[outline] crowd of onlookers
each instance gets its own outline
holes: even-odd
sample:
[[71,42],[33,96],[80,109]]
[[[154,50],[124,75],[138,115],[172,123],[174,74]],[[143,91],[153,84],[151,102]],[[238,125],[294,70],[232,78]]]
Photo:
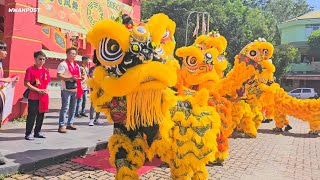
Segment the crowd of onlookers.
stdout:
[[[85,113],[87,99],[90,89],[87,84],[88,79],[93,77],[94,66],[89,69],[89,56],[82,56],[82,61],[79,66],[75,61],[78,51],[76,48],[71,47],[66,50],[66,59],[57,66],[57,77],[61,82],[61,107],[58,124],[59,125],[58,130],[59,133],[67,133],[68,130],[77,130],[77,126],[73,124],[76,117],[80,118],[89,116]],[[34,138],[46,138],[45,134],[42,133],[41,130],[45,112],[48,112],[49,108],[49,103],[48,86],[51,79],[48,69],[44,68],[44,65],[47,58],[44,52],[40,51],[36,51],[34,54],[34,64],[28,68],[27,68],[24,80],[24,86],[27,88],[23,95],[24,97],[28,99],[28,113],[26,121],[26,125],[25,140],[34,140]],[[10,77],[5,78],[3,74],[2,61],[7,56],[6,45],[4,42],[0,41],[0,86],[6,83],[14,82],[19,80],[19,77],[9,78]],[[95,111],[91,103],[89,122],[88,121],[89,126],[93,126],[95,124],[103,124],[103,121],[99,120],[100,113]],[[5,159],[0,155],[0,165],[5,163]],[[0,110],[3,110],[2,104],[0,101]]]

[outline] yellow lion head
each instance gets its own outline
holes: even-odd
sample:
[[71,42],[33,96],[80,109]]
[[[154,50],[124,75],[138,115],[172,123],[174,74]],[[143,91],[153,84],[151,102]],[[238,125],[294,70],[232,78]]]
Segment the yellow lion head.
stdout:
[[219,54],[217,58],[213,59],[214,63],[214,68],[220,77],[222,77],[224,72],[228,65],[228,62],[226,58],[225,57],[225,51],[227,47],[227,41],[224,36],[220,35],[218,32],[214,32],[206,35],[202,35],[197,38],[196,39],[194,44],[202,50],[205,50],[209,49],[214,48],[218,51],[218,55]]
[[251,60],[252,61],[256,63],[262,62],[264,60],[268,60],[272,57],[274,50],[274,48],[272,44],[268,42],[264,39],[263,38],[259,38],[259,39],[255,41],[250,43],[243,48],[240,52],[237,57],[240,61],[245,61],[247,62]]
[[219,52],[214,48],[209,49],[205,50],[202,50],[197,47],[193,46],[189,46],[187,47],[182,47],[177,49],[176,54],[177,56],[181,58],[182,62],[181,72],[180,70],[181,80],[183,81],[183,85],[190,88],[193,86],[198,86],[210,82],[216,82],[220,79],[218,75],[214,69],[214,64],[213,60],[217,58],[219,54]]
[[155,43],[158,48],[157,49],[158,54],[162,57],[167,58],[168,58],[164,56],[170,56],[169,58],[173,60],[173,55],[176,43],[175,42],[174,35],[176,27],[176,23],[172,20],[166,15],[162,13],[161,13],[153,15],[148,21],[147,26],[147,27],[150,31],[153,42]]
[[101,66],[97,67],[94,73],[94,78],[88,84],[94,88],[93,94],[96,103],[101,105],[106,101],[110,101],[112,97],[121,97],[140,90],[157,89],[175,85],[177,80],[177,76],[176,72],[179,67],[177,62],[161,58],[156,51],[157,47],[153,40],[148,25],[134,25],[131,30],[127,29],[123,24],[110,20],[103,20],[96,23],[92,29],[88,33],[87,38],[88,40],[96,50],[95,55]]

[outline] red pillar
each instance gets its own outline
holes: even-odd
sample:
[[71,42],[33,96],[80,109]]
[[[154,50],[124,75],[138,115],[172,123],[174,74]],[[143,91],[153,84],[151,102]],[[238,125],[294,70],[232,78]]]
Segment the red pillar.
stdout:
[[12,113],[9,117],[9,119],[16,118],[20,116],[20,101],[25,88],[23,84],[23,80],[25,73],[26,68],[30,66],[34,63],[33,56],[33,52],[42,49],[42,45],[41,41],[37,39],[37,35],[40,31],[40,26],[36,24],[36,13],[21,13],[23,12],[18,13],[8,12],[8,8],[13,8],[36,7],[37,0],[6,0],[5,5],[5,17],[4,40],[8,47],[8,54],[7,58],[3,62],[3,67],[5,71],[5,75],[8,76],[16,75],[20,77],[20,81],[16,85]]

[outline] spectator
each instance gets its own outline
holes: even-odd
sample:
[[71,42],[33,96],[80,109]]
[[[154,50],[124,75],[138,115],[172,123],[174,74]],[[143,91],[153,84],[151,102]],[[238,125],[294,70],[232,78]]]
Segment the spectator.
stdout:
[[[25,75],[24,84],[30,91],[28,95],[28,114],[26,122],[26,126],[25,139],[28,140],[34,140],[34,138],[46,138],[44,134],[40,132],[43,122],[44,117],[44,113],[48,111],[49,101],[48,90],[48,86],[50,79],[49,71],[42,66],[45,64],[46,56],[42,51],[35,51],[34,56],[35,64],[27,69]],[[36,123],[34,131],[34,135],[31,134],[35,121]]]
[[[89,126],[93,126],[95,123],[100,125],[103,124],[103,120],[102,122],[99,118],[100,116],[100,112],[95,112],[95,110],[91,102],[90,111],[90,115]],[[96,66],[94,66],[90,68],[89,73],[89,77],[92,78],[93,76],[93,72]],[[94,119],[93,115],[94,117],[94,112],[95,114],[95,119]]]
[[[72,130],[77,130],[77,128],[74,124],[74,119],[76,107],[76,103],[77,99],[81,97],[83,93],[81,86],[81,79],[79,64],[75,63],[75,59],[77,54],[77,49],[73,47],[66,50],[67,59],[59,64],[57,71],[57,76],[61,81],[61,98],[62,104],[59,117],[59,127],[58,132],[62,133],[66,133],[67,129]],[[67,113],[69,111],[68,117],[67,126],[65,126],[65,121]]]
[[[81,116],[88,117],[85,113],[85,108],[87,100],[87,96],[89,91],[89,88],[87,84],[89,71],[88,67],[88,63],[89,57],[87,56],[83,56],[82,59],[82,63],[80,67],[81,77],[82,75],[83,80],[81,81],[82,87],[82,88],[84,92],[82,96],[82,97],[77,99],[76,112],[76,117],[82,118],[81,117]],[[80,109],[80,103],[81,105],[81,112]]]
[[4,78],[4,76],[2,64],[3,59],[7,56],[7,50],[6,52],[7,45],[2,41],[0,41],[0,86],[3,86],[5,82],[6,83],[9,83],[15,81],[16,81],[20,78],[17,77],[13,78],[6,77],[8,78]]
[[[2,64],[3,58],[4,60],[7,55],[7,50],[6,52],[7,45],[2,41],[0,41],[0,85],[3,86],[5,82],[6,83],[9,83],[14,81],[18,81],[19,78],[18,77],[12,78],[4,78],[4,76]],[[2,156],[1,152],[0,155],[0,165],[4,165],[6,162],[6,158]],[[3,106],[3,102],[0,102],[1,106],[0,107],[1,114],[3,110],[2,104]],[[2,101],[2,98],[0,98],[0,101]],[[0,128],[1,126],[1,121],[0,123]]]

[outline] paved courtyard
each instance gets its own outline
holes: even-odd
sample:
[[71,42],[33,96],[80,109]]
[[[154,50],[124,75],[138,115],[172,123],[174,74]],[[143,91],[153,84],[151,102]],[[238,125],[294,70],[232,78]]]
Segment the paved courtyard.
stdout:
[[[246,139],[242,138],[230,139],[230,154],[223,167],[219,166],[207,167],[210,174],[209,179],[231,179],[260,180],[264,179],[269,180],[286,179],[309,180],[320,180],[320,137],[308,136],[308,124],[291,118],[291,124],[293,128],[290,133],[278,134],[272,133],[273,123],[263,124],[256,139]],[[16,174],[5,180],[14,179],[71,179],[75,180],[80,179],[93,179],[110,180],[114,179],[114,174],[106,171],[96,169],[69,161],[43,168],[36,171],[24,174]],[[143,180],[161,180],[170,179],[170,170],[165,167],[158,167],[140,177]]]

